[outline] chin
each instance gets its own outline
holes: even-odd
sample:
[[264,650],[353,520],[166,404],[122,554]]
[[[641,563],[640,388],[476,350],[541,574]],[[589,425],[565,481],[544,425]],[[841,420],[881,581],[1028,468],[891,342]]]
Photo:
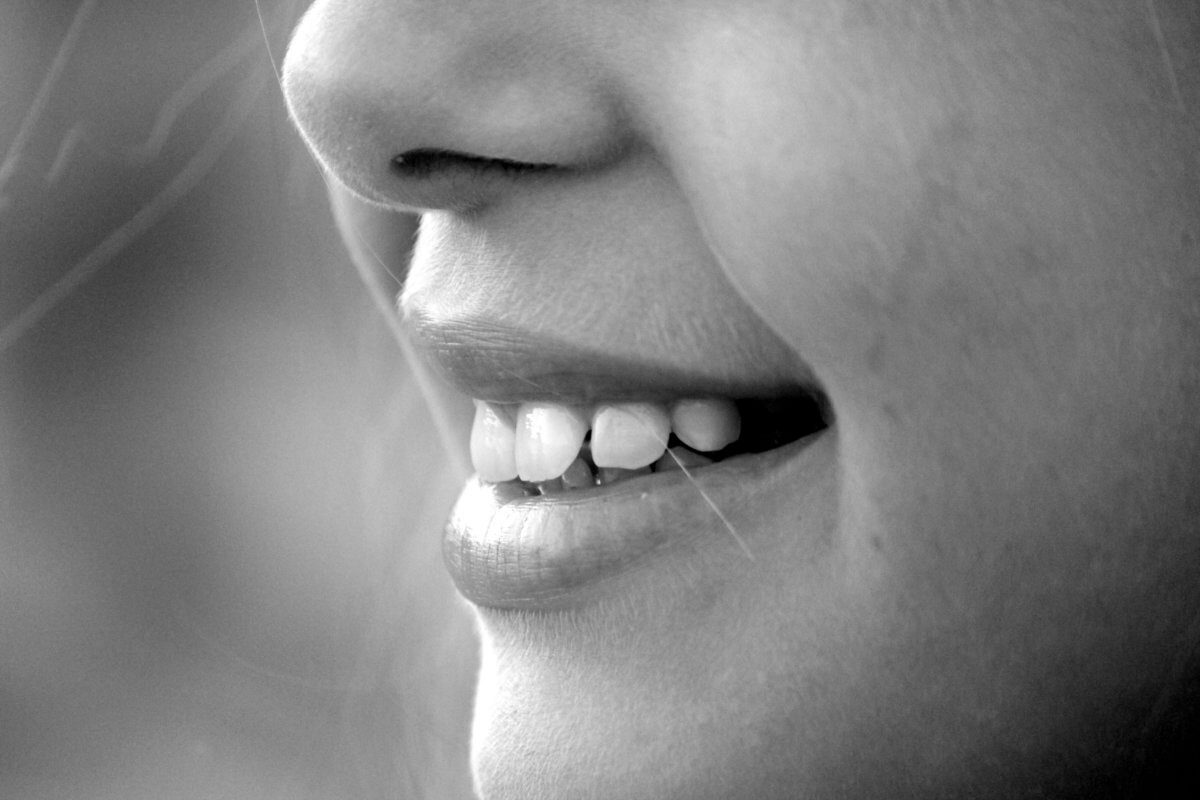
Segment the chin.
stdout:
[[472,760],[477,790],[484,800],[544,798],[626,798],[630,800],[723,800],[793,798],[804,782],[796,772],[804,760],[792,754],[770,751],[745,714],[731,715],[725,705],[729,698],[709,697],[665,707],[669,697],[647,698],[643,688],[622,697],[605,681],[595,679],[589,668],[574,670],[561,664],[513,665],[511,669],[495,670],[495,655],[485,660],[473,734]]

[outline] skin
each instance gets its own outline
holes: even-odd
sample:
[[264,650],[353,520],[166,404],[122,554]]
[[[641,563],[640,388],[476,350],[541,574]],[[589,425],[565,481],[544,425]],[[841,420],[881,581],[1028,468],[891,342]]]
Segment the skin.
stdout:
[[[1171,768],[1168,756],[1188,727],[1200,604],[1200,375],[1200,210],[1194,57],[1200,21],[1189,3],[1008,2],[983,4],[738,1],[330,0],[315,3],[299,29],[288,58],[284,87],[298,126],[362,220],[408,207],[426,210],[404,309],[449,331],[475,317],[537,336],[542,358],[583,349],[735,377],[760,364],[780,385],[818,379],[838,416],[820,465],[726,512],[755,548],[751,562],[714,528],[712,543],[626,579],[612,596],[568,613],[479,613],[483,658],[471,752],[477,788],[484,798],[700,798],[1046,796],[1118,792]],[[426,146],[558,167],[553,173],[398,180],[386,167],[392,155]],[[437,355],[437,335],[418,342]]]

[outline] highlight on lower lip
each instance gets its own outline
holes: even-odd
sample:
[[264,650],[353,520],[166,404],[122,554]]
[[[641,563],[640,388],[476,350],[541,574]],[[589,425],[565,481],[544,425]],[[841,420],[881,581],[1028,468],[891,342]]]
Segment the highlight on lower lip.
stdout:
[[[644,503],[646,491],[631,484],[585,500],[574,494],[550,498],[528,498],[517,484],[489,484],[472,478],[456,503],[443,541],[445,562],[461,594],[477,606],[510,608],[553,607],[599,575],[615,573],[663,543],[667,527],[652,503]],[[607,529],[612,525],[624,525],[621,536],[596,535],[598,529]],[[590,504],[585,515],[574,513],[581,501]],[[617,505],[645,506],[620,514]]]

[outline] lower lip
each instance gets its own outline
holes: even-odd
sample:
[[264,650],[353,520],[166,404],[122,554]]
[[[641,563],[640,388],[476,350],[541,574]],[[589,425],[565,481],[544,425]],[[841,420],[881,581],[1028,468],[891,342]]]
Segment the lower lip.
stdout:
[[[765,491],[794,489],[809,464],[829,451],[830,428],[780,448],[765,453],[735,457],[688,473],[678,470],[634,478],[595,488],[570,490],[547,496],[527,497],[518,484],[489,484],[472,477],[459,497],[445,531],[442,553],[452,578],[462,596],[479,607],[507,609],[551,609],[577,606],[596,596],[614,578],[666,555],[709,544],[753,554],[752,532],[731,530],[715,509],[727,509]],[[726,534],[714,539],[714,528]]]

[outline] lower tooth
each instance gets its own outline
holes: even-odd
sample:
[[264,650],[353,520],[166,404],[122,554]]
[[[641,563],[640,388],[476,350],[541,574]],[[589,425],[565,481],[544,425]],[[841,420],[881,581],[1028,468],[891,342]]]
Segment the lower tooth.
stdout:
[[612,467],[602,467],[598,469],[597,483],[603,485],[616,482],[638,476],[651,474],[652,471],[650,466],[646,466],[638,469],[627,469]]
[[537,487],[540,494],[545,495],[558,493],[564,491],[564,482],[563,478],[556,478],[551,480],[537,483]]
[[591,469],[583,458],[576,458],[561,477],[561,485],[566,488],[571,489],[590,487],[596,485],[596,480]]
[[714,463],[713,460],[684,447],[677,447],[669,449],[654,465],[655,472],[672,471],[677,471],[683,468],[692,469]]

